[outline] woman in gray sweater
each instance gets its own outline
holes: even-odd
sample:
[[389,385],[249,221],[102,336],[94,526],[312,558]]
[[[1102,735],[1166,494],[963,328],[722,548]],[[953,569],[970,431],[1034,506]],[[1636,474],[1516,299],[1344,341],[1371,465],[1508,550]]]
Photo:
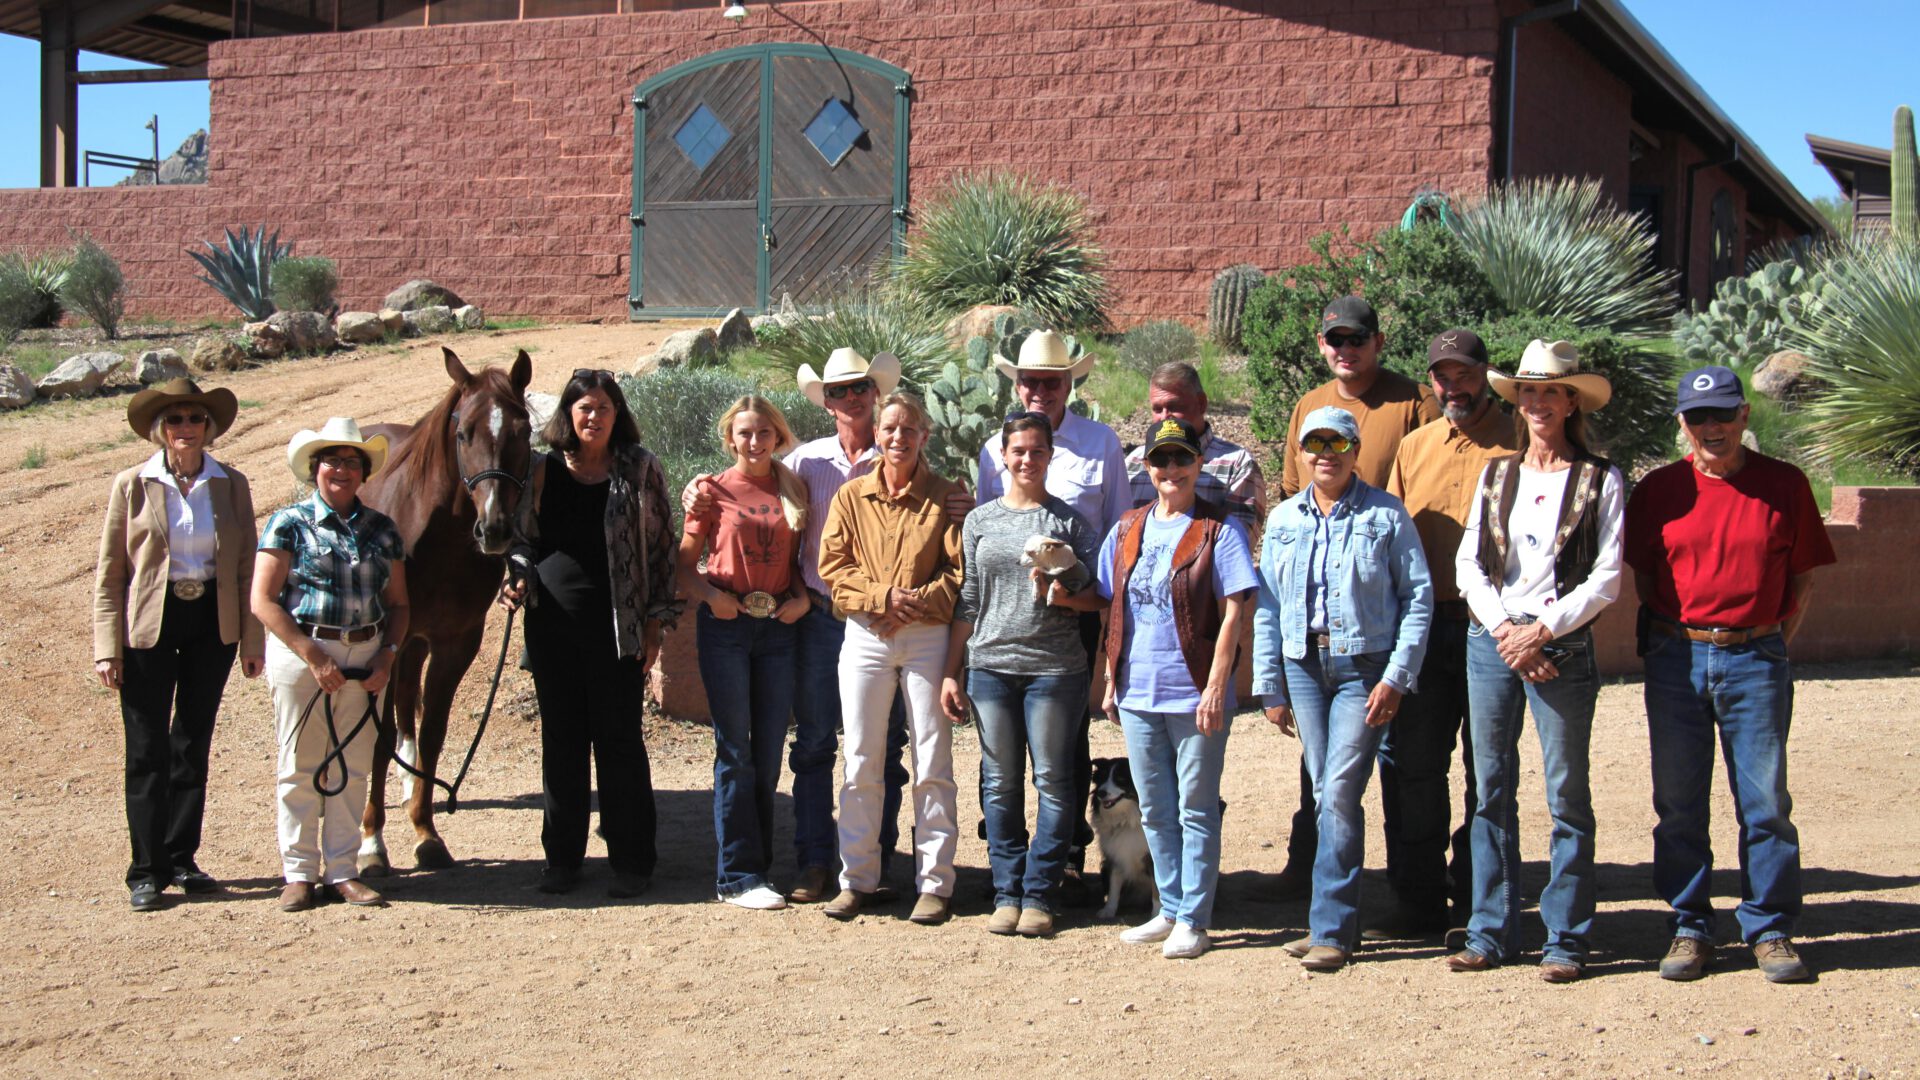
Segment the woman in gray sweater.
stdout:
[[[1089,673],[1079,637],[1077,612],[1097,610],[1105,605],[1088,585],[1100,539],[1082,517],[1045,489],[1053,449],[1051,425],[1043,413],[1020,413],[1003,424],[1001,453],[1009,478],[1005,495],[978,507],[965,520],[962,537],[965,577],[949,640],[941,703],[951,721],[965,723],[970,705],[977,713],[982,750],[981,793],[995,893],[995,911],[987,927],[991,933],[1043,936],[1053,932],[1053,896],[1061,881],[1073,832],[1071,737],[1086,707]],[[1028,753],[1039,801],[1037,829],[1030,845],[1027,835],[1024,796]]]

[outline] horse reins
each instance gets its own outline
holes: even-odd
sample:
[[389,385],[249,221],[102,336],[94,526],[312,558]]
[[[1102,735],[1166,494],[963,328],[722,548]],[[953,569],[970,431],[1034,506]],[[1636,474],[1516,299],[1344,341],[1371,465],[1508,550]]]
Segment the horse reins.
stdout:
[[[510,609],[500,651],[490,685],[488,697],[476,730],[457,775],[451,784],[437,777],[425,774],[401,757],[396,745],[392,753],[393,761],[407,773],[420,780],[443,789],[447,794],[446,813],[451,815],[457,812],[460,785],[464,782],[487,727],[500,683],[517,610]],[[395,731],[396,725],[391,714],[394,707],[391,697],[386,705],[388,731]]]

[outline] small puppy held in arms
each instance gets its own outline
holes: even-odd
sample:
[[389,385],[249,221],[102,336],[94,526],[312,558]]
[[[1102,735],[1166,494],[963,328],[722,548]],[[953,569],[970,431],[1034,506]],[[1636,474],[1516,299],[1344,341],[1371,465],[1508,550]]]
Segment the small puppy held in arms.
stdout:
[[1143,828],[1138,794],[1132,779],[1128,760],[1124,758],[1097,758],[1092,761],[1093,795],[1091,809],[1092,825],[1102,853],[1102,875],[1106,883],[1106,901],[1096,916],[1104,921],[1117,918],[1122,897],[1128,886],[1150,898],[1148,910],[1158,914],[1160,904],[1151,856]]
[[1072,569],[1079,561],[1070,544],[1063,541],[1042,535],[1034,535],[1027,541],[1020,561],[1021,565],[1031,567],[1036,571],[1034,578],[1035,598],[1045,602],[1051,582]]

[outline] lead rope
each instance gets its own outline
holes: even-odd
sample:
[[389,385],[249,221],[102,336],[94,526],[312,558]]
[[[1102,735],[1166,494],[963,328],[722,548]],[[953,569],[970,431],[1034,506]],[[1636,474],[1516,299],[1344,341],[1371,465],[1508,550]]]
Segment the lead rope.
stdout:
[[[379,725],[378,695],[369,694],[360,718],[344,739],[339,736],[333,712],[333,696],[317,688],[309,699],[294,730],[294,740],[308,721],[316,704],[324,702],[323,711],[330,748],[315,768],[312,779],[313,787],[326,799],[344,793],[349,781],[348,767],[344,756],[346,749],[370,722]],[[339,762],[339,784],[330,788],[325,779],[330,762]],[[364,669],[343,669],[341,674],[350,681],[361,681],[372,673]]]
[[509,609],[500,651],[492,677],[487,701],[466,755],[454,781],[450,784],[436,777],[424,774],[398,754],[396,745],[393,761],[406,772],[416,778],[444,790],[447,796],[446,813],[451,815],[457,812],[459,801],[459,789],[466,777],[487,727],[502,676],[517,609]]

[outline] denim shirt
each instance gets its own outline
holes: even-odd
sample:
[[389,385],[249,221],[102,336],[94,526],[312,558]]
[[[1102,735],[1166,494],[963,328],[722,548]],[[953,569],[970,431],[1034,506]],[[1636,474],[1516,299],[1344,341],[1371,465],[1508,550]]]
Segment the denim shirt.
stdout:
[[[1310,486],[1275,508],[1268,517],[1259,570],[1260,588],[1255,618],[1253,694],[1263,696],[1271,706],[1288,700],[1281,657],[1299,660],[1306,657],[1312,568],[1323,569],[1329,648],[1338,655],[1390,652],[1383,679],[1400,690],[1412,692],[1425,654],[1433,604],[1429,572],[1417,531],[1400,501],[1356,477],[1322,525]],[[1324,563],[1316,557],[1316,532],[1326,539]]]

